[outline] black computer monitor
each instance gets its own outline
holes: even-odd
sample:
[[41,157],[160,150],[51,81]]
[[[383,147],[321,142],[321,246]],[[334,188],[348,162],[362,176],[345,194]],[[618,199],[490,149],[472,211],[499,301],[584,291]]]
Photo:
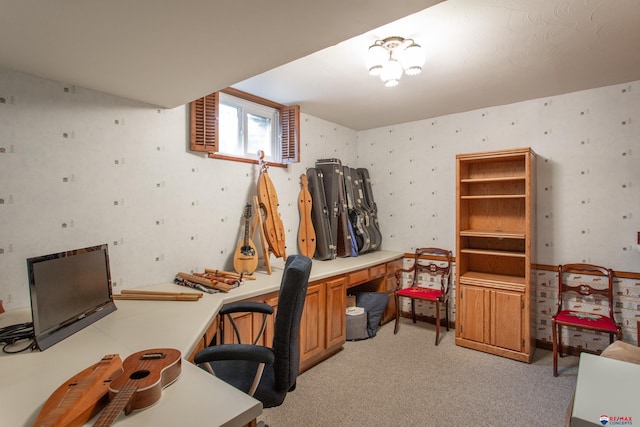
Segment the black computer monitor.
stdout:
[[116,310],[113,300],[107,243],[94,246],[51,254],[27,259],[28,278],[35,340],[39,349],[44,350]]

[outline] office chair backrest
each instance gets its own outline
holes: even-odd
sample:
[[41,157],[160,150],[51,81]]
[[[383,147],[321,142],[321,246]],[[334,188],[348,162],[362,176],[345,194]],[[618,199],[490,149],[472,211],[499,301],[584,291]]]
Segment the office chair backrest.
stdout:
[[299,339],[300,323],[308,286],[308,281],[313,261],[302,255],[291,255],[287,259],[282,279],[275,322],[273,343],[272,347],[275,355],[274,372],[277,392],[288,392],[295,384],[299,369]]

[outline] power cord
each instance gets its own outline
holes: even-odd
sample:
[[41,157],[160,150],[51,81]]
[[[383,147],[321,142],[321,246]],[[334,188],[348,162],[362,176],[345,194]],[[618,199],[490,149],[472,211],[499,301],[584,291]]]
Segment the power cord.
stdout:
[[[12,325],[0,328],[0,344],[3,344],[2,352],[11,354],[20,352],[35,348],[35,339],[33,327],[33,322],[27,322]],[[28,339],[27,346],[21,345],[18,344]]]

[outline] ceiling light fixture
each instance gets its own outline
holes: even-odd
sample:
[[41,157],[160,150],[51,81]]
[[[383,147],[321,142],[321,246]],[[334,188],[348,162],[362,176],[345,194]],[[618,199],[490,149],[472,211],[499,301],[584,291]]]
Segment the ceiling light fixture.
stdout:
[[371,75],[380,76],[386,87],[392,87],[398,85],[399,81],[402,76],[403,72],[408,75],[416,75],[421,73],[425,58],[423,50],[413,39],[407,39],[395,36],[386,38],[382,40],[376,40],[374,44],[369,47],[367,57],[367,67]]

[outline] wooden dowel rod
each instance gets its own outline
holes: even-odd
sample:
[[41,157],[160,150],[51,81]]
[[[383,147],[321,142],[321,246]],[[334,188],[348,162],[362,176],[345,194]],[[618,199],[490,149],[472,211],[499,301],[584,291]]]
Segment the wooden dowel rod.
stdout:
[[202,277],[186,273],[178,272],[177,277],[191,281],[197,283],[208,286],[212,287],[212,282],[210,279],[202,278]]
[[181,295],[202,297],[202,292],[175,292],[153,291],[146,290],[128,289],[124,289],[126,290],[121,290],[121,294],[149,295]]
[[[235,278],[239,279],[240,278],[240,274],[233,272],[205,268],[205,273],[209,273],[222,276],[226,276],[231,278]],[[241,276],[244,279],[253,280],[257,279],[255,277],[246,275]]]
[[116,300],[144,300],[167,301],[198,301],[200,298],[196,295],[191,296],[187,295],[161,295],[139,294],[114,294],[113,297]]
[[214,279],[214,285],[213,285],[215,289],[218,289],[224,292],[229,292],[232,288],[233,290],[233,286],[225,283],[216,281]]
[[197,283],[225,292],[229,292],[234,287],[224,283],[194,275],[181,272],[177,274],[177,277],[191,281]]

